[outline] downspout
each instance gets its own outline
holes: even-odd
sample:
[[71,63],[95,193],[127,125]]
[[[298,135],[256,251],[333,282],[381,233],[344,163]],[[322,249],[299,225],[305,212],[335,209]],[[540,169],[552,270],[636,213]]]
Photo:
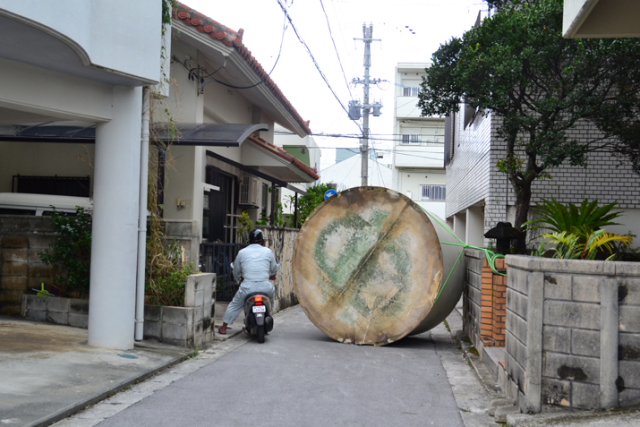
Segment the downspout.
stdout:
[[294,228],[299,228],[298,225],[298,194],[299,193],[295,192],[294,215]]
[[271,207],[271,211],[270,226],[274,226],[275,222],[276,206],[276,184],[272,182]]
[[141,136],[141,161],[139,185],[139,214],[138,237],[138,253],[136,291],[135,326],[135,332],[134,339],[140,342],[143,338],[144,314],[145,282],[146,252],[148,188],[149,141],[150,111],[150,88],[146,86],[143,89],[142,123]]

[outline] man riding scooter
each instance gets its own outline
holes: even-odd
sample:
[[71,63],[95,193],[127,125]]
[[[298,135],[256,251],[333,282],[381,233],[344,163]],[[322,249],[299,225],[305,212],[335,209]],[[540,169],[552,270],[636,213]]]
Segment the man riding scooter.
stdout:
[[263,232],[259,229],[255,229],[249,233],[249,246],[239,251],[233,265],[233,273],[237,282],[241,284],[233,299],[230,303],[223,318],[223,324],[219,327],[218,332],[223,335],[227,333],[227,329],[228,325],[233,323],[243,309],[245,300],[248,295],[257,292],[265,293],[271,301],[273,307],[275,288],[270,280],[275,280],[277,271],[280,266],[276,261],[275,257],[272,251],[264,246],[265,241]]

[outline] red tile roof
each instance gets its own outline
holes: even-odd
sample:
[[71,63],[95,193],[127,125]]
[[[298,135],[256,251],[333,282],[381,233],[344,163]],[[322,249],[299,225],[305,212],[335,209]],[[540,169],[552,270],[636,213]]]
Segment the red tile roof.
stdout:
[[209,35],[212,39],[220,42],[229,47],[233,47],[246,61],[268,88],[285,107],[309,136],[312,133],[309,127],[309,121],[304,121],[276,84],[244,45],[242,41],[243,28],[236,32],[182,3],[178,3],[178,7],[173,10],[174,19],[181,19],[186,25],[195,27],[196,30]]
[[254,135],[250,135],[248,140],[257,145],[272,152],[291,163],[299,169],[308,175],[316,180],[320,178],[315,168],[312,168],[305,163],[294,157],[281,147],[276,146]]

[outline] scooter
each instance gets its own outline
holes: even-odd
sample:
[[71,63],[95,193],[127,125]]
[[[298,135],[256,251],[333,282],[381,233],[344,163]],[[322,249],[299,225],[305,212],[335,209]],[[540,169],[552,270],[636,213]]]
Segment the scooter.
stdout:
[[271,305],[269,297],[261,293],[256,292],[248,295],[245,301],[244,308],[244,312],[245,316],[244,321],[244,329],[246,333],[252,336],[256,336],[258,343],[264,343],[265,339],[265,335],[273,329],[273,319],[271,315]]

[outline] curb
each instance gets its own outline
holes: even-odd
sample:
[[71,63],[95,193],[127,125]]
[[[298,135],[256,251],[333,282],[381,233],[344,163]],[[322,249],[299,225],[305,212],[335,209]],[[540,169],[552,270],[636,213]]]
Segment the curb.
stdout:
[[[122,382],[111,387],[105,391],[93,395],[85,399],[79,401],[31,423],[25,425],[22,427],[42,427],[47,426],[64,419],[74,414],[83,410],[88,406],[95,404],[137,383],[145,380],[179,363],[192,357],[198,353],[198,349],[185,349],[187,352],[183,355],[174,358],[162,365],[154,369],[136,377]],[[133,346],[145,348],[144,344],[135,343]]]

